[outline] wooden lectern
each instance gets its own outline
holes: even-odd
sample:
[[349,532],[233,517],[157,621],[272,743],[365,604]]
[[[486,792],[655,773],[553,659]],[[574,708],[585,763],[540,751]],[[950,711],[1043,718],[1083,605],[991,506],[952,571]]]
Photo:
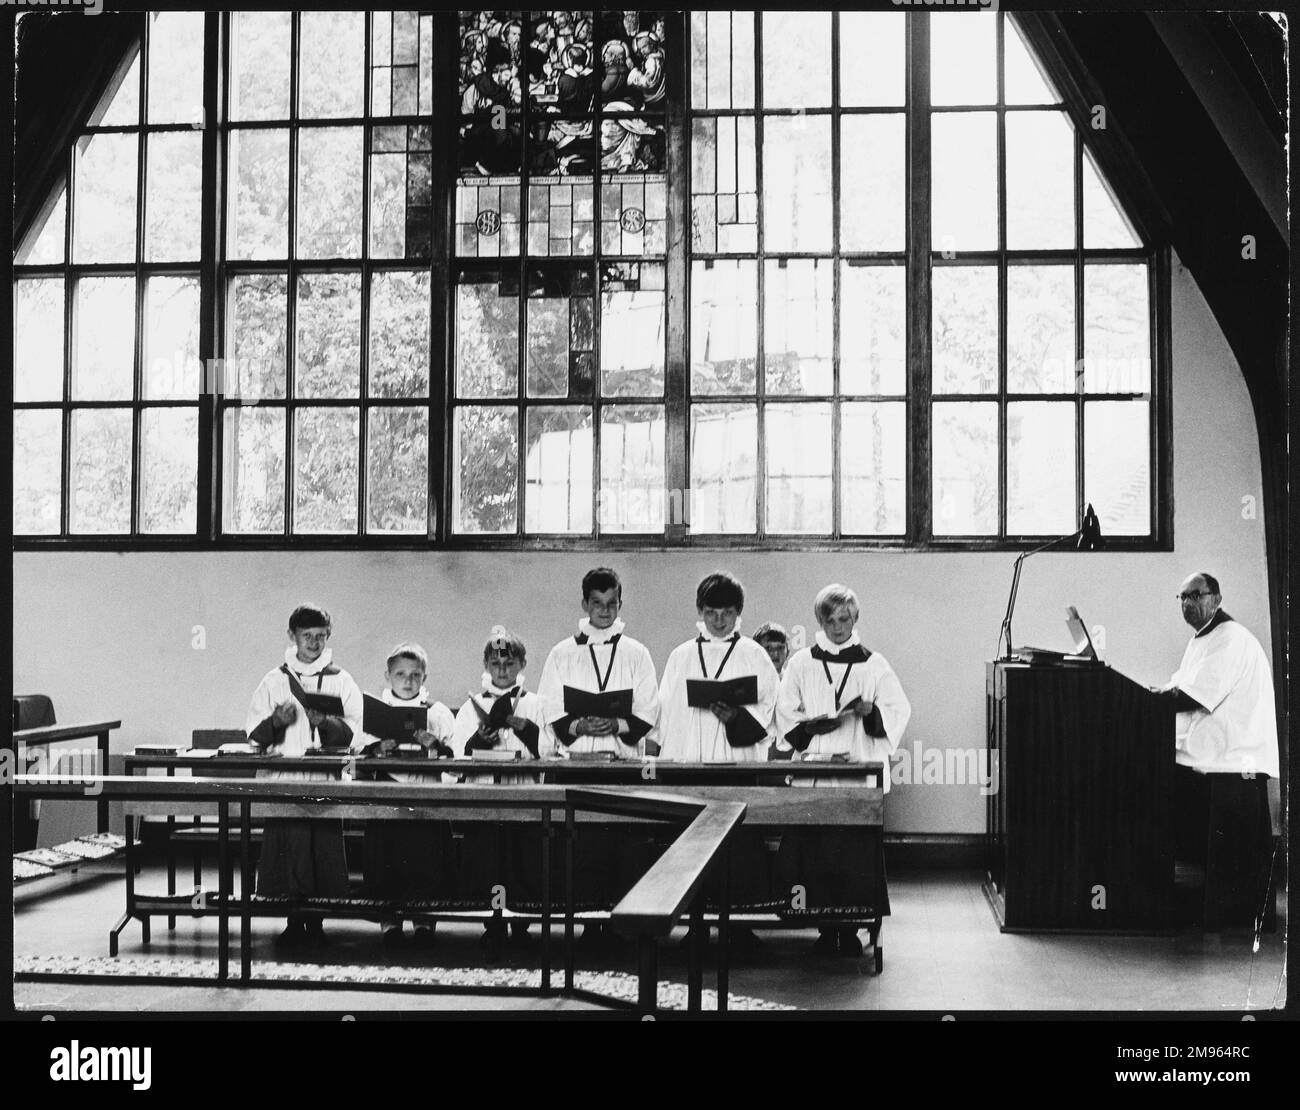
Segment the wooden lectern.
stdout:
[[1173,780],[1175,765],[1174,711],[1169,702],[1103,664],[1040,666],[999,660],[987,665],[987,701],[990,772],[996,767],[996,787],[987,799],[985,892],[1003,931],[1160,932],[1170,928],[1174,877]]

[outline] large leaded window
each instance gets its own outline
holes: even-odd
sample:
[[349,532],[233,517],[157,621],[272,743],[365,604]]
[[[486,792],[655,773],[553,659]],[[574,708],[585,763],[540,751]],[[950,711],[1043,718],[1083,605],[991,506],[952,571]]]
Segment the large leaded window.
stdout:
[[1126,217],[1087,145],[1092,106],[1069,104],[1010,16],[981,12],[524,11],[172,13],[145,17],[142,41],[67,152],[67,172],[16,253],[14,528],[19,537],[173,542],[499,545],[597,543],[931,546],[1009,545],[1071,532],[1091,501],[1108,536],[1140,546],[1166,543],[1167,449],[1156,350],[1165,303],[1154,248]]

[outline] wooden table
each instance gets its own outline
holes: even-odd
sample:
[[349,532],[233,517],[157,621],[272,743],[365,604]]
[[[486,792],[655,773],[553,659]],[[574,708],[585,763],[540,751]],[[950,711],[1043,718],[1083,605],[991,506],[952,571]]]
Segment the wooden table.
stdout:
[[[12,731],[12,747],[16,757],[20,755],[19,745],[45,745],[72,740],[94,738],[97,743],[100,761],[99,766],[101,775],[108,775],[109,735],[112,730],[120,728],[121,720],[67,725],[59,725]],[[101,794],[97,807],[97,832],[107,832],[109,825],[109,801]]]

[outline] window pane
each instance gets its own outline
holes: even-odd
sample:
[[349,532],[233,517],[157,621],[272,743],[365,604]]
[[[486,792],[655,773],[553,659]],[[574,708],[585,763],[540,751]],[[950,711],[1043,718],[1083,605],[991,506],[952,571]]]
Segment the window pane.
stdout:
[[973,113],[935,113],[932,118],[932,250],[947,253],[996,249],[998,245],[996,114],[977,112]]
[[1068,534],[1076,528],[1075,444],[1075,405],[1070,402],[1009,403],[1007,413],[1007,532],[1012,535],[1041,535]]
[[372,408],[368,412],[367,506],[366,531],[371,534],[426,534],[428,513],[428,456],[429,434],[428,412],[427,408]]
[[[841,123],[841,245],[845,251],[902,251],[905,247],[905,130],[903,113],[894,114],[843,116]],[[842,186],[852,181],[852,189]]]
[[200,302],[200,284],[197,276],[157,276],[149,279],[146,286],[144,370],[143,379],[144,398],[152,400],[192,399],[197,397],[200,389],[199,328]]
[[764,199],[763,216],[767,251],[828,251],[832,245],[831,172],[830,118],[812,117],[771,117],[766,120],[763,145]]
[[930,15],[931,57],[930,62],[931,102],[936,105],[981,105],[997,103],[996,13],[935,13]]
[[457,332],[456,395],[467,398],[518,396],[519,305],[517,287],[511,289],[506,281],[490,276],[462,274],[457,290]]
[[905,16],[900,12],[839,12],[840,28],[840,103],[844,106],[902,106],[905,102]]
[[63,390],[64,314],[64,281],[62,277],[15,281],[14,289],[14,401],[62,400]]
[[932,343],[933,389],[935,393],[993,393],[998,389],[998,301],[997,268],[989,266],[935,266],[932,271]]
[[88,123],[92,126],[138,126],[140,122],[141,61],[139,46],[135,45],[129,48],[132,52],[129,69],[117,88],[106,94],[99,106],[104,112],[97,120],[93,113]]
[[1014,19],[1007,17],[1004,26],[1004,95],[1006,104],[1029,104],[1058,103],[1061,99],[1025,42]]
[[135,283],[132,278],[120,277],[82,278],[76,285],[74,328],[75,343],[72,371],[72,397],[77,400],[110,400],[129,399],[133,396],[135,312]]
[[62,429],[61,415],[58,411],[40,410],[16,410],[13,414],[13,530],[16,535],[41,535],[58,534],[60,525],[60,500]]
[[841,528],[845,535],[902,535],[906,529],[906,405],[901,402],[871,403],[845,402],[841,408]]
[[1008,113],[1006,119],[1007,245],[1009,249],[1068,249],[1075,245],[1074,159],[1074,129],[1061,111]]
[[281,409],[237,407],[227,409],[224,414],[223,475],[223,527],[227,533],[258,534],[278,534],[284,531],[284,492],[285,412]]
[[160,133],[149,136],[147,148],[146,228],[145,255],[147,261],[197,261],[200,255],[201,203],[201,135],[197,133]]
[[282,259],[288,257],[288,246],[289,132],[284,130],[231,131],[229,141],[230,161],[229,174],[234,185],[227,239],[229,256],[236,259]]
[[1098,516],[1103,535],[1148,535],[1150,531],[1150,409],[1146,400],[1084,403],[1084,500],[1092,504]]
[[517,468],[518,464],[518,417],[516,408],[460,407],[455,410],[453,444],[453,469],[452,514],[456,531],[462,533],[507,534],[516,532],[518,516]]
[[1073,266],[1009,266],[1007,276],[1007,361],[1008,390],[1013,393],[1074,392],[1075,308]]
[[358,273],[302,273],[297,280],[296,324],[295,395],[299,397],[355,397],[359,395],[360,373],[361,279]]
[[[589,256],[594,252],[595,232],[594,184],[590,176],[535,177],[528,189],[528,252],[535,257]],[[479,179],[479,214],[473,218],[479,253],[491,255],[498,253],[495,239],[499,237],[499,254],[505,255],[517,254],[519,250],[518,209],[520,189],[513,179],[496,179],[500,184],[489,187],[482,184],[493,179]],[[465,231],[465,242],[471,254],[475,242]],[[495,193],[500,190],[500,212],[496,214]],[[610,219],[618,221],[617,203]]]
[[203,119],[204,17],[201,12],[163,12],[151,14],[148,57],[149,73],[148,122],[152,124],[183,123],[201,123]]
[[767,405],[765,414],[766,481],[765,485],[766,529],[769,533],[829,533],[832,529],[832,444],[831,405],[823,404]]
[[65,257],[66,204],[66,186],[60,185],[52,203],[42,218],[38,213],[37,224],[29,232],[24,248],[15,253],[15,262],[19,265],[52,265],[64,263]]
[[693,107],[700,109],[752,108],[754,104],[754,13],[745,11],[693,11],[691,13],[691,94]]
[[353,258],[361,255],[362,207],[362,128],[311,128],[301,130],[299,137],[297,244],[298,256],[306,258]]
[[[462,178],[457,188],[456,250],[463,257],[495,257],[518,255],[520,247],[521,186],[516,178],[480,178]],[[538,198],[536,210],[539,214],[541,244],[547,244],[552,229],[561,237],[544,250],[529,249],[535,254],[592,253],[594,206],[591,183],[549,187],[535,182],[530,189],[530,197]],[[562,234],[566,217],[572,238],[564,239]],[[547,207],[548,201],[554,201],[559,212],[553,214]]]
[[765,389],[770,394],[829,394],[833,388],[833,263],[829,260],[797,260],[779,261],[768,259],[765,270],[764,338],[765,350]]
[[691,486],[688,523],[693,534],[754,534],[756,530],[757,412],[755,404],[696,404],[691,407]]
[[753,117],[692,120],[691,228],[693,249],[711,253],[754,253],[757,249],[757,191],[755,131]]
[[904,394],[906,390],[906,271],[903,266],[869,266],[844,263],[841,267],[841,302],[840,393],[845,394]]
[[301,13],[299,63],[299,116],[305,119],[333,117],[360,117],[364,109],[364,76],[365,14],[360,12],[312,11]]
[[664,408],[660,406],[606,406],[601,411],[601,451],[600,528],[604,533],[662,533],[664,528],[665,468],[664,450],[666,429]]
[[374,273],[372,280],[370,310],[370,392],[372,396],[396,398],[429,396],[429,343],[430,287],[428,273],[393,271]]
[[665,329],[664,269],[662,264],[615,264],[604,267],[602,272],[601,337],[601,388],[603,396],[662,396],[664,391]]
[[231,12],[232,22],[230,108],[231,120],[289,118],[291,12]]
[[754,260],[719,261],[693,263],[691,277],[691,344],[692,392],[696,394],[754,394],[756,390],[757,340],[757,264]]
[[227,348],[234,363],[233,370],[228,364],[225,377],[228,392],[233,380],[235,396],[251,399],[284,397],[287,365],[287,278],[281,274],[240,275],[234,279],[228,305],[233,305],[233,311],[228,311],[229,326]]
[[1088,249],[1135,248],[1142,246],[1110,190],[1103,180],[1089,151],[1085,147],[1082,169],[1084,244]]
[[140,532],[148,534],[194,534],[197,522],[198,414],[194,408],[144,409],[141,421],[141,479]]
[[763,99],[765,108],[825,107],[831,104],[831,13],[827,11],[775,11],[762,14],[763,54]]
[[71,479],[70,533],[81,534],[126,533],[130,531],[131,495],[132,421],[129,409],[98,409],[94,410],[73,410],[71,418]]
[[938,535],[995,535],[998,530],[998,408],[996,403],[949,403],[934,403],[932,424],[933,512],[933,534]]
[[84,263],[133,262],[135,258],[137,207],[138,140],[135,134],[99,134],[85,137],[78,141],[74,199],[74,261]]
[[1085,333],[1084,338],[1085,392],[1149,392],[1151,379],[1151,346],[1147,267],[1139,265],[1086,265],[1084,272]]
[[595,325],[594,275],[589,268],[575,269],[547,267],[531,268],[528,275],[527,322],[527,392],[530,397],[568,397],[572,386],[576,394],[589,397],[594,389]]
[[325,408],[303,407],[295,412],[294,532],[345,534],[357,531],[359,414],[356,408]]
[[529,533],[590,533],[592,529],[592,498],[593,466],[591,408],[565,407],[534,407],[527,412],[527,439],[525,464],[526,498],[525,531]]
[[[666,250],[667,212],[667,180],[663,173],[628,173],[619,173],[601,186],[601,220],[602,252],[607,256],[662,257]],[[655,168],[664,164],[660,158],[648,168]],[[615,121],[605,121],[604,128],[611,128]]]
[[[405,136],[403,134],[397,152],[372,153],[370,160],[370,254],[376,258],[401,258],[405,256],[406,182],[407,157]],[[380,131],[404,132],[403,128],[377,128],[374,134],[378,143]]]

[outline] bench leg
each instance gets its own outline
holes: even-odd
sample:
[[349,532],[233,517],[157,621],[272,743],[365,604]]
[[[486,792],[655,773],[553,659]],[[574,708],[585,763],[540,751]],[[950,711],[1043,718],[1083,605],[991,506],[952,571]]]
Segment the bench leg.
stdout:
[[142,943],[147,946],[151,941],[151,917],[146,913],[141,919],[141,927]]
[[108,941],[109,953],[110,957],[114,958],[118,957],[119,941],[119,936],[131,919],[130,913],[124,913],[110,931]]
[[658,979],[656,939],[652,936],[643,935],[638,938],[638,1011],[644,1015],[654,1015],[657,1010],[657,993]]
[[707,932],[704,914],[703,894],[697,895],[696,900],[691,909],[688,955],[688,995],[687,1006],[688,1012],[699,1012],[702,1008],[703,962],[704,943]]

